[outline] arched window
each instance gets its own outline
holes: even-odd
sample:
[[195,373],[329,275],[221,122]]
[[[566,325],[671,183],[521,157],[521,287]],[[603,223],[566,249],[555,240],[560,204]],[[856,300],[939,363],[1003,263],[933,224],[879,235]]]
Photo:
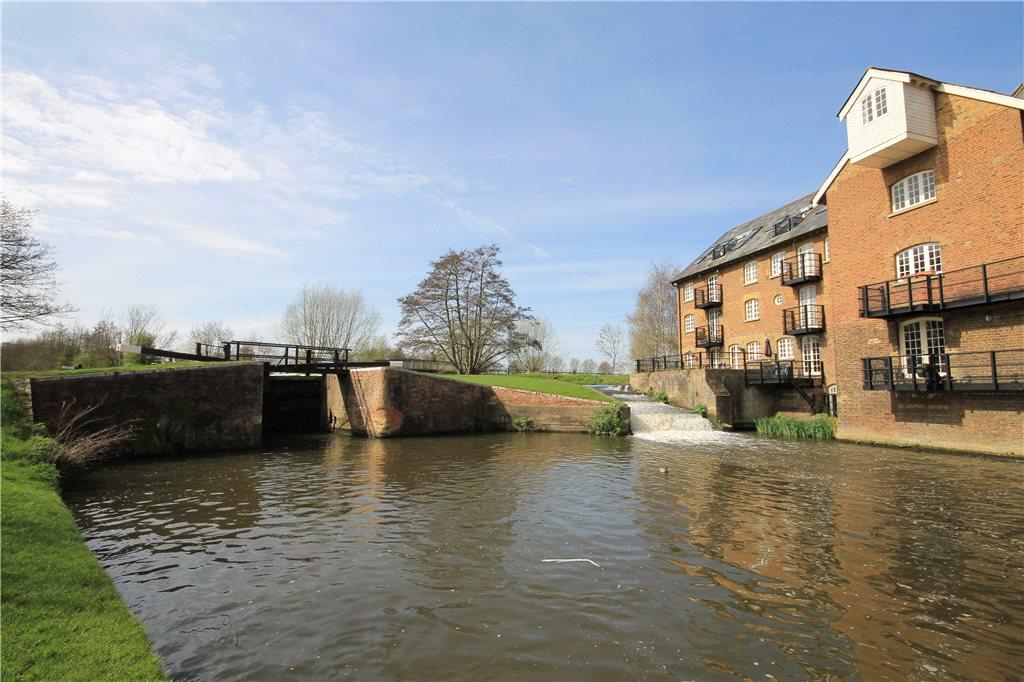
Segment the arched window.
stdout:
[[729,349],[729,361],[732,369],[742,369],[744,366],[744,355],[743,348],[739,345],[732,345]]
[[751,341],[746,346],[746,355],[747,359],[753,361],[761,359],[761,353],[762,349],[760,343],[756,341]]
[[684,332],[688,333],[692,333],[695,328],[695,320],[694,315],[690,314],[684,315]]
[[893,184],[891,188],[892,211],[895,212],[935,199],[935,179],[933,170],[926,170],[909,176]]
[[771,264],[770,277],[774,278],[780,276],[782,272],[783,261],[785,260],[786,254],[784,251],[773,255],[770,262]]
[[750,284],[758,282],[758,265],[756,261],[752,261],[744,264],[744,284]]
[[718,281],[718,275],[712,275],[708,277],[707,282],[708,289],[716,285]]
[[822,372],[822,365],[820,351],[820,342],[817,336],[804,336],[801,343],[803,371],[805,376],[820,376]]
[[759,303],[758,299],[748,299],[745,303],[745,317],[746,321],[751,321],[759,319]]
[[683,300],[688,302],[694,300],[694,288],[692,283],[688,282],[683,285]]
[[927,243],[914,246],[897,253],[895,258],[896,266],[896,274],[898,279],[903,279],[917,275],[924,274],[940,273],[942,269],[941,262],[941,248],[939,243]]
[[778,340],[776,348],[777,356],[779,360],[794,360],[794,339],[787,337],[783,337]]

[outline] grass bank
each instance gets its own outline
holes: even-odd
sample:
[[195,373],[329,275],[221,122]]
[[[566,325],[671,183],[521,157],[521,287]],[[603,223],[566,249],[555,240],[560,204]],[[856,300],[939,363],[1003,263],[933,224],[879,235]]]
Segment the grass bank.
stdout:
[[603,401],[613,401],[609,397],[585,385],[550,378],[546,375],[513,374],[477,375],[463,375],[447,374],[446,377],[471,383],[509,388],[563,396]]
[[819,415],[806,419],[799,419],[782,416],[774,416],[754,420],[758,434],[790,438],[823,440],[835,438],[836,422],[835,418],[824,415]]
[[189,360],[182,360],[163,363],[149,364],[128,364],[117,366],[97,368],[86,368],[66,370],[57,369],[53,370],[21,371],[7,371],[3,373],[4,378],[44,377],[118,372],[123,373],[203,366],[213,366],[221,364],[220,362],[204,362]]
[[629,376],[624,374],[583,374],[561,373],[525,373],[517,376],[524,376],[538,378],[548,378],[575,384],[588,385],[623,385],[629,383]]
[[47,437],[26,421],[8,380],[0,383],[2,406],[2,461],[0,473],[2,540],[0,547],[3,623],[0,635],[0,661],[5,679],[106,679],[145,680],[164,679],[159,660],[150,650],[144,629],[127,609],[109,578],[85,544],[71,514],[58,495],[58,471],[46,456],[52,451]]

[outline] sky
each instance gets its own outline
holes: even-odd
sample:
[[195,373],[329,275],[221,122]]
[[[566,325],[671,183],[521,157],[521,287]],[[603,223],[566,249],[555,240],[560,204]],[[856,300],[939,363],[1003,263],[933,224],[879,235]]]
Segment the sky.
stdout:
[[87,324],[135,303],[156,306],[169,325],[185,333],[203,320],[223,319],[241,336],[273,337],[279,316],[305,282],[320,281],[363,293],[382,312],[384,334],[392,334],[400,316],[397,298],[411,291],[442,252],[496,242],[520,303],[552,321],[565,356],[599,358],[593,342],[602,324],[623,324],[652,260],[687,264],[725,229],[817,189],[845,148],[845,131],[835,114],[867,66],[910,70],[941,80],[1009,93],[1024,76],[1024,4],[1004,4],[667,4],[4,4],[2,45],[3,195],[14,204],[35,208],[38,235],[53,245],[65,298],[80,309],[72,319]]

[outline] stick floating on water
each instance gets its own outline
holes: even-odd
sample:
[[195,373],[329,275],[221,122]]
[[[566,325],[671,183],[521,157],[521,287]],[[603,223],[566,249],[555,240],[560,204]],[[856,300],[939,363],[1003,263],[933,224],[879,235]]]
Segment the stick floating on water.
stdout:
[[590,559],[583,558],[561,559],[551,558],[553,559],[541,559],[542,562],[564,563],[571,562],[578,562],[589,563],[596,567],[600,568],[599,564]]

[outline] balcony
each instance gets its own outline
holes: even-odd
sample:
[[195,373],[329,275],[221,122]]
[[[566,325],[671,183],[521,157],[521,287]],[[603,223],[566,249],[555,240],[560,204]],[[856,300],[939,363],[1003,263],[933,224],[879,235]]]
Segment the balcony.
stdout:
[[696,308],[703,309],[715,307],[722,305],[722,285],[707,285],[707,288],[697,289],[694,293],[694,305]]
[[971,307],[997,302],[1024,300],[1024,255],[944,273],[925,274],[903,279],[885,281],[860,287],[861,310],[859,316],[870,318],[888,318],[909,314]]
[[803,215],[795,215],[783,219],[774,224],[772,228],[773,238],[777,237],[794,229],[803,219]]
[[972,352],[874,357],[862,358],[863,386],[865,390],[884,391],[911,391],[924,392],[945,391],[982,392],[1005,391],[1024,391],[1024,349]]
[[678,355],[667,355],[635,360],[637,372],[650,372],[681,369],[718,369],[727,368],[721,353],[715,353],[707,354],[702,351],[696,351]]
[[796,336],[800,335],[822,333],[825,328],[824,306],[820,305],[804,305],[783,310],[783,328],[785,334]]
[[745,361],[744,366],[744,380],[747,385],[816,386],[822,384],[822,363],[818,361],[754,359]]
[[723,327],[720,325],[711,327],[698,327],[694,330],[696,346],[702,348],[722,347],[724,339]]
[[820,281],[822,277],[822,255],[815,253],[803,253],[791,259],[787,259],[782,262],[781,283],[786,286],[794,286],[806,283]]

